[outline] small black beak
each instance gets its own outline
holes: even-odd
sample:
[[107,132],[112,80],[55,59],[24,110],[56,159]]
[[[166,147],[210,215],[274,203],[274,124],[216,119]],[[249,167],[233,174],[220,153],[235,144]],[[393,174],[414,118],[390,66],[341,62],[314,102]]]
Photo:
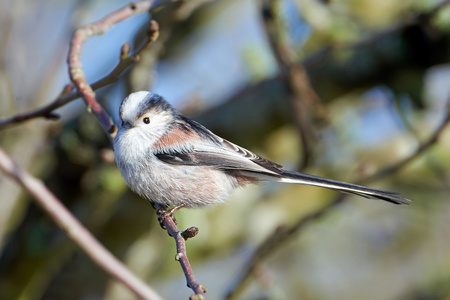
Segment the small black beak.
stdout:
[[134,126],[128,122],[122,122],[122,127],[126,128],[127,129],[133,128]]

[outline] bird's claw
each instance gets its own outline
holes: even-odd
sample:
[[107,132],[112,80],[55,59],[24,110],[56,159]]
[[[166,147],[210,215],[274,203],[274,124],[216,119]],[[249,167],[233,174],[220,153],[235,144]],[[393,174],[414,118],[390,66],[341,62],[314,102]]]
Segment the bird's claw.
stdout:
[[158,217],[158,221],[162,229],[166,229],[164,222],[168,217],[172,218],[173,221],[175,225],[177,225],[177,221],[175,217],[174,218],[174,213],[183,207],[184,207],[183,203],[182,205],[176,206],[169,210],[163,209],[158,209],[156,212]]

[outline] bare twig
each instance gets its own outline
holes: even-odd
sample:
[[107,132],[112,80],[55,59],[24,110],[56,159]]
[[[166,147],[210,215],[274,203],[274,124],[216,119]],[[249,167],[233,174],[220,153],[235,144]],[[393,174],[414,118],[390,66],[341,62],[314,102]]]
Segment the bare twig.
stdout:
[[[53,101],[49,104],[41,108],[29,112],[25,112],[9,118],[0,119],[0,130],[35,118],[45,118],[53,120],[60,117],[56,114],[53,111],[80,97],[80,93],[72,90],[76,87],[72,84],[68,84],[63,89],[60,95]],[[153,21],[150,24],[148,35],[148,40],[139,47],[134,53],[130,55],[128,43],[124,44],[121,50],[120,61],[110,73],[101,79],[95,82],[90,85],[93,91],[117,81],[121,73],[129,66],[140,60],[140,55],[144,49],[158,37],[158,24]]]
[[[4,129],[13,125],[17,124],[36,118],[58,119],[58,115],[52,112],[55,110],[74,100],[78,99],[82,95],[77,91],[73,91],[75,85],[71,84],[67,84],[59,96],[49,104],[33,111],[21,113],[12,117],[0,119],[0,129]],[[121,73],[130,65],[138,61],[143,50],[158,37],[159,30],[157,22],[151,21],[148,34],[148,40],[141,45],[134,53],[130,55],[128,43],[124,44],[122,48],[119,62],[113,70],[106,76],[90,85],[93,91],[117,81]],[[141,4],[134,14],[130,14],[128,18],[138,13],[138,11],[141,13],[147,11]],[[142,1],[146,3],[150,1]],[[123,13],[120,17],[124,17]],[[107,127],[111,124],[107,123]],[[89,25],[84,26],[89,28]],[[113,13],[108,16],[115,14]],[[83,85],[87,83],[84,82]]]
[[[180,264],[182,268],[186,278],[187,286],[193,290],[196,294],[191,296],[191,299],[204,299],[204,295],[206,292],[206,287],[198,283],[195,277],[188,258],[185,244],[185,240],[193,237],[198,234],[198,229],[195,227],[191,227],[184,231],[182,231],[177,227],[173,217],[166,217],[163,221],[165,227],[170,236],[174,238],[176,245],[177,253],[175,258]],[[167,212],[166,207],[159,204],[155,204],[155,207],[158,213],[163,212]]]
[[[260,262],[282,246],[292,235],[297,234],[313,221],[327,214],[332,208],[346,201],[348,194],[338,194],[333,200],[318,210],[301,218],[292,227],[282,227],[278,228],[269,236],[256,248],[251,257],[242,268],[242,272],[233,285],[227,293],[227,299],[233,299],[242,291],[248,283],[251,276]],[[385,168],[373,175],[356,182],[359,184],[366,184],[383,178],[396,172],[418,157],[433,145],[437,143],[441,134],[450,123],[450,97],[447,102],[446,113],[443,120],[427,140],[420,144],[414,152],[404,159]]]
[[159,295],[132,273],[99,242],[69,211],[47,188],[41,181],[37,179],[14,163],[10,157],[0,147],[0,169],[8,176],[13,179],[29,193],[33,196],[36,201],[67,234],[78,246],[80,246],[91,259],[109,274],[127,287],[135,294],[143,299],[161,299]]
[[94,35],[104,34],[108,30],[114,25],[132,16],[149,11],[152,6],[158,5],[160,1],[155,1],[150,0],[132,3],[116,11],[93,23],[83,26],[76,30],[72,38],[67,59],[70,78],[86,103],[88,107],[96,116],[102,125],[105,131],[109,133],[112,139],[114,137],[116,128],[111,119],[111,118],[97,101],[94,91],[86,81],[81,62],[81,54],[83,43],[90,37]]

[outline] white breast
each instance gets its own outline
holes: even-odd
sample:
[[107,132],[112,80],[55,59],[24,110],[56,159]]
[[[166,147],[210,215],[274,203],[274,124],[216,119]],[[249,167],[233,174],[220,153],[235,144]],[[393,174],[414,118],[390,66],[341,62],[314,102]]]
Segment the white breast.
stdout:
[[120,130],[117,135],[115,141],[115,154],[118,167],[128,186],[135,192],[141,196],[154,202],[172,206],[183,204],[187,207],[199,207],[224,201],[233,190],[239,185],[236,179],[219,170],[210,167],[202,166],[184,166],[167,164],[161,161],[147,148],[141,147],[142,143],[132,143],[136,137],[129,134],[129,130]]

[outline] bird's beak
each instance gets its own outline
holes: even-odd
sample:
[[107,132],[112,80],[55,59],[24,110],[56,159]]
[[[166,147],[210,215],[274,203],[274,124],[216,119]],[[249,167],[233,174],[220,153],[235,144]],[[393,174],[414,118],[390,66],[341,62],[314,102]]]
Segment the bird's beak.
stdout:
[[131,123],[127,122],[123,122],[122,124],[122,128],[123,127],[126,129],[130,129],[134,127]]

